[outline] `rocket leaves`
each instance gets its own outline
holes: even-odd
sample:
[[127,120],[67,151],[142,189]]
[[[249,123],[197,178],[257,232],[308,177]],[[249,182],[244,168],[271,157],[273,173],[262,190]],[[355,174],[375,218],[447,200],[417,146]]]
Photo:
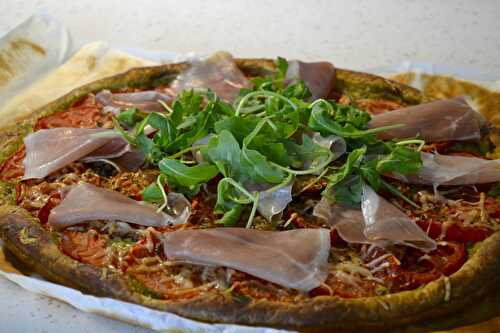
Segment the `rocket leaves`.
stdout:
[[[242,216],[248,216],[247,226],[251,226],[259,204],[260,192],[249,189],[289,186],[296,176],[314,174],[327,179],[328,185],[325,194],[335,193],[335,200],[352,204],[360,201],[361,183],[366,182],[376,190],[383,187],[397,195],[382,179],[382,175],[393,172],[403,174],[417,172],[421,167],[420,152],[405,145],[377,139],[376,133],[401,125],[370,129],[366,127],[371,118],[369,114],[355,107],[321,99],[312,102],[308,100],[311,95],[306,84],[300,80],[289,80],[286,76],[288,65],[285,59],[279,58],[277,62],[277,73],[273,76],[253,78],[254,87],[242,89],[233,106],[222,101],[211,91],[184,91],[176,97],[171,106],[165,105],[165,112],[143,113],[136,109],[129,109],[116,116],[115,126],[131,144],[144,153],[148,162],[161,170],[159,178],[168,183],[168,187],[190,196],[197,194],[203,184],[218,178],[215,213],[223,214],[219,222],[225,226],[235,225]],[[164,196],[158,184],[151,184],[142,191],[143,199],[150,202],[161,202]],[[343,148],[335,151],[332,138],[343,141]]]

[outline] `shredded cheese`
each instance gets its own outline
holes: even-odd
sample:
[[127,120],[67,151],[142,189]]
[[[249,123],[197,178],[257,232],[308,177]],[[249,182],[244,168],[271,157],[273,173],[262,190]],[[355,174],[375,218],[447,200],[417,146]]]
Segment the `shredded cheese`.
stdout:
[[451,284],[449,278],[450,277],[444,277],[445,289],[444,301],[447,302],[451,301],[450,300],[451,294]]

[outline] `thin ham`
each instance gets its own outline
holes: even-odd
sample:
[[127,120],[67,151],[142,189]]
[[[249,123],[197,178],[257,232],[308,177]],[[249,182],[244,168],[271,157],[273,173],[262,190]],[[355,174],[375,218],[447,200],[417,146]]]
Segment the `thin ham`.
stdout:
[[157,101],[160,101],[167,103],[171,102],[173,98],[167,94],[152,90],[150,91],[146,91],[127,93],[112,93],[108,90],[103,90],[96,95],[96,100],[109,110],[116,114],[123,110],[130,108],[136,108],[144,112],[160,112],[165,111],[164,107]]
[[[51,210],[48,220],[49,224],[55,228],[59,229],[80,223],[87,222],[94,220],[103,220],[112,222],[119,221],[145,226],[154,226],[158,227],[173,224],[177,224],[185,222],[188,217],[184,210],[178,211],[179,215],[172,216],[161,212],[157,212],[155,207],[149,204],[141,203],[115,191],[98,187],[87,183],[81,183],[71,188],[59,205]],[[191,209],[186,206],[186,210]]]
[[327,266],[330,249],[330,235],[328,229],[300,229],[279,232],[240,228],[215,228],[211,229],[198,229],[182,230],[166,233],[163,240],[164,250],[168,259],[179,260],[199,265],[220,266],[233,268],[271,282],[290,288],[306,292],[311,290],[324,282],[328,274]]
[[405,126],[400,128],[396,128],[377,134],[380,138],[386,140],[396,138],[404,138],[419,137],[428,142],[447,141],[474,140],[480,139],[481,135],[481,129],[486,122],[483,116],[472,108],[462,96],[448,99],[435,101],[405,108],[384,113],[374,116],[369,123],[369,127],[373,128],[396,124],[404,124]]
[[178,76],[176,80],[171,84],[170,88],[177,94],[185,90],[200,88],[211,89],[222,99],[229,102],[233,102],[239,93],[241,88],[249,88],[251,85],[244,75],[235,63],[232,56],[226,52],[217,52],[205,61],[201,61],[193,62],[190,68]]
[[299,79],[305,81],[310,90],[312,95],[311,100],[315,100],[321,98],[328,98],[329,94],[333,87],[335,78],[335,68],[330,62],[313,62],[309,63],[296,60],[288,61],[288,68],[285,79],[286,81],[290,81],[294,79]]
[[[75,161],[82,159],[88,162],[105,159],[111,159],[120,158],[131,153],[131,148],[125,139],[116,131],[101,129],[73,128],[65,128],[43,129],[32,133],[25,137],[24,142],[26,149],[26,156],[24,160],[25,173],[23,179],[42,178],[57,170]],[[135,167],[143,162],[139,161],[140,157],[135,156],[135,165],[122,165],[127,170],[134,170],[130,167]]]
[[329,203],[331,202],[324,196],[314,209],[314,215],[325,220],[335,229],[344,240],[351,243],[374,244],[382,247],[393,244],[399,244],[414,247],[427,252],[436,248],[436,243],[412,220],[404,213],[378,194],[373,189],[364,183],[361,208],[342,207],[342,205]]
[[486,160],[481,158],[460,156],[438,155],[427,153],[421,153],[423,165],[422,169],[418,173],[411,175],[392,175],[396,178],[402,181],[413,184],[434,185],[432,186],[445,185],[462,185],[490,183],[500,181],[500,160]]
[[289,203],[292,202],[292,194],[293,180],[290,183],[284,186],[277,188],[274,186],[266,184],[249,184],[244,187],[250,192],[259,192],[259,199],[257,208],[258,212],[270,222],[272,221],[273,217],[283,212]]

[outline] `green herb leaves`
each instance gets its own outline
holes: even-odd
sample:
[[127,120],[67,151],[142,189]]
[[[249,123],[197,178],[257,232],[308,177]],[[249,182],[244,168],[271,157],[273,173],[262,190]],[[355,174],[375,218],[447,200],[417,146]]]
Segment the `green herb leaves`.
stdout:
[[197,192],[199,185],[208,182],[218,174],[218,169],[213,165],[204,163],[189,167],[176,160],[164,158],[160,161],[159,166],[160,169],[167,177],[169,185],[179,189],[186,189],[190,192]]
[[[292,185],[295,176],[314,174],[328,178],[327,194],[333,193],[337,201],[350,204],[361,202],[361,186],[365,181],[376,190],[383,187],[396,194],[401,195],[382,179],[382,175],[390,173],[416,173],[421,167],[420,152],[408,146],[419,140],[408,140],[404,142],[387,142],[379,140],[375,134],[398,125],[369,129],[367,125],[371,118],[369,114],[357,108],[321,99],[309,103],[310,91],[302,80],[285,79],[288,67],[286,60],[278,58],[276,75],[252,79],[255,87],[243,90],[233,106],[222,101],[211,91],[184,91],[176,98],[171,106],[165,105],[165,113],[143,113],[136,109],[129,109],[116,117],[115,124],[129,142],[144,153],[149,163],[158,166],[161,172],[157,182],[145,188],[142,194],[144,200],[155,203],[166,202],[163,186],[165,180],[170,188],[188,195],[196,195],[202,185],[221,175],[217,188],[217,201],[214,212],[223,215],[218,223],[228,226],[237,224],[241,216],[248,216],[247,226],[251,226],[258,207],[261,193],[265,201],[269,198],[269,193],[250,189],[278,188]],[[337,151],[330,146],[337,140],[341,140],[342,148]],[[333,162],[347,150],[348,154],[343,160]]]

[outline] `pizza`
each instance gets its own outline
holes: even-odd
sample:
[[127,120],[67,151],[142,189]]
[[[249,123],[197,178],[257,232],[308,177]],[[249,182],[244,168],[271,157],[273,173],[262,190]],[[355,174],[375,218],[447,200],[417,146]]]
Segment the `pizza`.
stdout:
[[340,69],[327,62],[307,63],[293,60],[237,59],[222,51],[203,61],[139,68],[83,86],[49,104],[1,133],[0,234],[7,250],[23,264],[50,280],[98,296],[112,297],[206,322],[266,326],[309,332],[420,332],[453,327],[484,320],[498,314],[500,267],[500,185],[500,168],[490,136],[496,129],[461,96],[435,101],[414,88],[369,74]]

